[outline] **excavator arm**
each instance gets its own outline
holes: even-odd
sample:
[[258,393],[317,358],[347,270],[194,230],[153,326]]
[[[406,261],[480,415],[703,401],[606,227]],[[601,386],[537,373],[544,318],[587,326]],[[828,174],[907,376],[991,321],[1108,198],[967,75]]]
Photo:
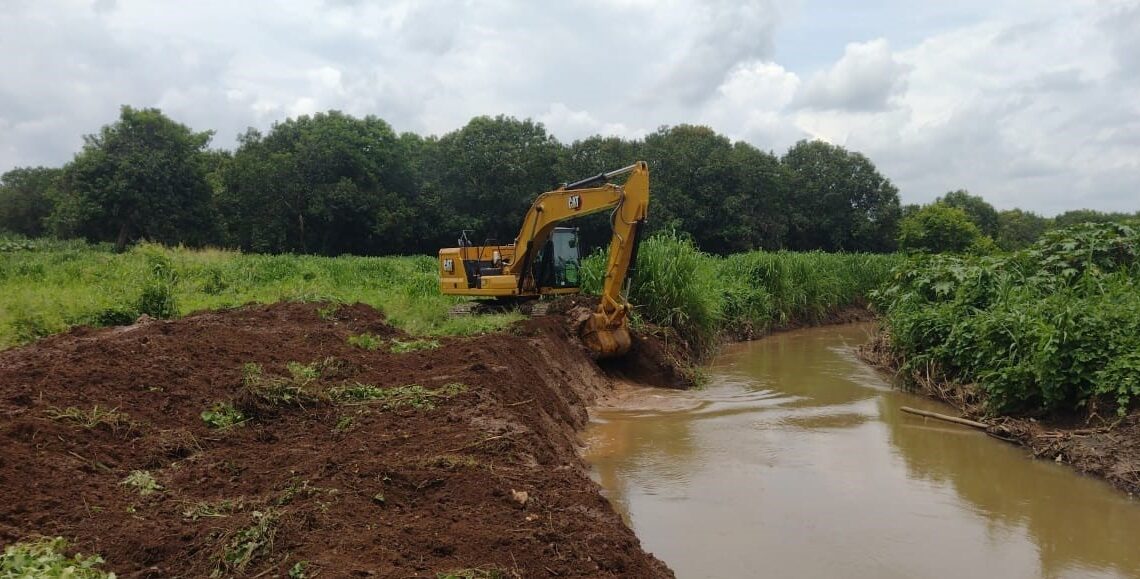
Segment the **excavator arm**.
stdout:
[[[515,259],[503,267],[503,273],[518,276],[520,292],[526,293],[535,289],[534,268],[534,253],[543,247],[556,226],[565,221],[612,209],[611,217],[613,232],[607,270],[607,284],[611,270],[615,273],[613,291],[618,292],[631,264],[620,261],[630,257],[637,228],[645,221],[648,202],[648,169],[644,161],[633,165],[583,180],[540,195],[533,203],[525,216],[514,246]],[[624,185],[612,184],[608,180],[630,173]]]

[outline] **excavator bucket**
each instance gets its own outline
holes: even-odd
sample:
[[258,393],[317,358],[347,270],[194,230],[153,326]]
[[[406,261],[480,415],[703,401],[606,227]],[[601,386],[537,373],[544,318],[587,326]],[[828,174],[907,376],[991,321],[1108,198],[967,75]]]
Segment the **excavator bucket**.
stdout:
[[631,336],[627,324],[623,321],[614,328],[608,323],[604,314],[600,313],[592,313],[581,326],[580,336],[585,346],[600,358],[618,357],[629,351],[631,344]]

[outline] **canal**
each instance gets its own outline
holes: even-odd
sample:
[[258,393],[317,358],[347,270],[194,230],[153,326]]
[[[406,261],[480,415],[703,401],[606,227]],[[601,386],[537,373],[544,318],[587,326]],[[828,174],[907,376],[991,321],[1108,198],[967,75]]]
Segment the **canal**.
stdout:
[[633,388],[592,411],[593,421],[585,436],[586,456],[599,483],[645,545],[682,577],[1140,577],[1140,504],[1105,484],[1048,461],[1032,460],[1024,450],[974,430],[899,412],[903,405],[952,413],[947,407],[897,389],[855,356],[854,349],[869,338],[871,325],[857,324],[792,331],[728,347],[707,368],[708,386],[691,392]]

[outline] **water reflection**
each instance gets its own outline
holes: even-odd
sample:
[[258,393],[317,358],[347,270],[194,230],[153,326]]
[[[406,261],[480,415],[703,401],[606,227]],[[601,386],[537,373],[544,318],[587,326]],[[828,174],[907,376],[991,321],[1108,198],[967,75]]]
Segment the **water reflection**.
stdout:
[[621,408],[600,410],[586,438],[594,473],[617,507],[625,513],[646,546],[673,567],[680,577],[780,576],[933,577],[959,576],[1046,577],[1140,576],[1140,551],[1129,541],[1140,529],[1140,506],[1103,484],[1050,463],[1028,460],[1020,450],[972,430],[901,414],[899,405],[939,408],[929,401],[893,390],[851,354],[851,348],[867,338],[868,327],[858,325],[792,332],[731,348],[710,368],[711,386],[700,392],[650,392]]

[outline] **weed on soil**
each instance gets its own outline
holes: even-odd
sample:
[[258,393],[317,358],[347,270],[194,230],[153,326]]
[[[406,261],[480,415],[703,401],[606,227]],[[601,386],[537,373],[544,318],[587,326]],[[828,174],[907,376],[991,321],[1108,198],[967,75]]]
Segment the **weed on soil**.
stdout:
[[116,575],[99,569],[105,562],[103,558],[97,555],[85,556],[78,554],[68,558],[64,553],[69,550],[69,543],[61,537],[19,542],[7,546],[0,558],[0,577],[6,578],[81,579],[115,579]]

